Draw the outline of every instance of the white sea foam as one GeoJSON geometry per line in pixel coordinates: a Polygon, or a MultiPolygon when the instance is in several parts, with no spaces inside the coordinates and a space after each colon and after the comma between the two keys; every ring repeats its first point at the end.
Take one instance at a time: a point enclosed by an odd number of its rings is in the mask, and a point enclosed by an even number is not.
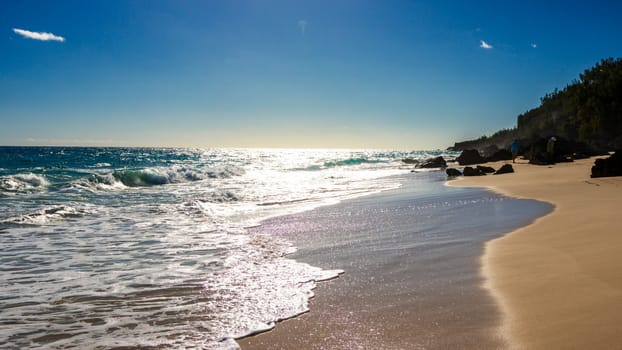
{"type": "Polygon", "coordinates": [[[66,205],[53,206],[40,209],[33,212],[11,216],[3,218],[0,218],[0,224],[29,225],[44,225],[57,222],[67,218],[76,218],[90,213],[94,210],[92,205],[86,204],[77,204],[73,203],[74,206],[66,205]]]}

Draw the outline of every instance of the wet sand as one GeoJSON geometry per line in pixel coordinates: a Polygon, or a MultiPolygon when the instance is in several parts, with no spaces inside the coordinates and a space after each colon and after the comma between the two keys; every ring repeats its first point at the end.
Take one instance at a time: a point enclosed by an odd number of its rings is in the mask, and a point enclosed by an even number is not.
{"type": "Polygon", "coordinates": [[[622,268],[622,219],[619,208],[622,204],[622,177],[590,179],[589,175],[594,158],[551,166],[532,166],[523,161],[515,166],[516,174],[461,179],[450,184],[460,186],[484,186],[514,197],[537,199],[555,204],[555,211],[530,225],[487,244],[483,261],[487,285],[501,305],[504,313],[501,331],[509,341],[510,348],[521,349],[618,349],[622,347],[622,268]]]}
{"type": "Polygon", "coordinates": [[[503,337],[497,332],[502,318],[495,300],[483,287],[480,260],[485,242],[528,223],[551,210],[550,205],[524,200],[515,200],[478,189],[444,187],[445,174],[437,173],[408,177],[405,185],[397,190],[361,198],[299,214],[269,220],[257,228],[262,232],[285,237],[300,249],[292,258],[328,269],[342,269],[346,272],[339,278],[318,284],[308,313],[279,323],[273,331],[238,340],[243,349],[492,349],[507,347],[503,337]]]}

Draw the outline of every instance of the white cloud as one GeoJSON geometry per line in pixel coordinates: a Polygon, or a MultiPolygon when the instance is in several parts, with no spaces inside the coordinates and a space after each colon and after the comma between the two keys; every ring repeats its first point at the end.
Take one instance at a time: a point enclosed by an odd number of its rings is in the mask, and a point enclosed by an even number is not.
{"type": "Polygon", "coordinates": [[[304,35],[306,30],[306,27],[308,23],[306,20],[302,19],[298,21],[298,25],[301,31],[301,34],[304,35]]]}
{"type": "Polygon", "coordinates": [[[483,40],[480,40],[480,46],[478,47],[485,49],[492,49],[493,47],[493,46],[483,40]]]}
{"type": "Polygon", "coordinates": [[[13,28],[13,31],[18,34],[26,38],[43,41],[55,41],[64,42],[66,38],[59,36],[55,35],[51,33],[41,32],[34,32],[26,30],[15,28],[13,28]]]}
{"type": "Polygon", "coordinates": [[[537,44],[533,43],[532,42],[530,46],[535,49],[536,47],[537,49],[537,44]]]}

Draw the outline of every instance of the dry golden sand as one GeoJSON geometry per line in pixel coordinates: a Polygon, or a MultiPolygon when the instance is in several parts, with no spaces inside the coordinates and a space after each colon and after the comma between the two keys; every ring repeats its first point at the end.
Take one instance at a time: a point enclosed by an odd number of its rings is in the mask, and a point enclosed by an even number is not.
{"type": "Polygon", "coordinates": [[[504,315],[502,330],[512,348],[519,349],[622,349],[622,210],[622,178],[607,178],[591,179],[589,175],[594,158],[550,166],[537,166],[521,163],[514,164],[515,174],[464,178],[449,183],[453,186],[471,186],[486,187],[513,197],[537,199],[555,204],[555,211],[530,225],[487,243],[483,260],[483,267],[487,286],[500,304],[504,315]]]}

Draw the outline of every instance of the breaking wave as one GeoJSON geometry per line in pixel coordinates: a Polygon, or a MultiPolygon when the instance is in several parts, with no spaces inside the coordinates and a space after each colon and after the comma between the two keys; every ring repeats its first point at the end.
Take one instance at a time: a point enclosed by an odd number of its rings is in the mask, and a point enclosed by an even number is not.
{"type": "Polygon", "coordinates": [[[20,174],[10,175],[0,177],[0,192],[18,193],[21,192],[31,192],[39,190],[48,186],[49,184],[48,180],[42,175],[31,173],[24,174],[20,174]]]}
{"type": "Polygon", "coordinates": [[[173,167],[171,168],[150,168],[134,170],[118,170],[112,173],[114,179],[129,187],[141,187],[162,185],[174,183],[178,183],[196,181],[207,179],[229,178],[233,176],[240,175],[244,173],[242,169],[235,167],[222,167],[216,168],[194,169],[186,167],[173,167]]]}
{"type": "Polygon", "coordinates": [[[240,175],[244,172],[240,169],[231,167],[200,169],[193,169],[185,167],[174,167],[172,168],[151,168],[135,170],[118,170],[112,173],[114,179],[129,187],[135,187],[154,186],[167,184],[197,181],[206,179],[225,178],[237,175],[240,175]]]}
{"type": "MultiPolygon", "coordinates": [[[[171,184],[192,182],[210,179],[224,179],[245,174],[242,168],[230,166],[194,168],[182,166],[148,168],[138,169],[121,169],[110,172],[97,172],[85,171],[78,169],[73,172],[82,176],[68,181],[64,175],[58,175],[50,177],[57,180],[50,181],[44,176],[39,174],[27,173],[0,176],[0,196],[23,194],[52,190],[64,191],[74,189],[92,191],[104,191],[119,190],[137,187],[147,187],[171,184]]],[[[221,199],[215,198],[214,201],[231,201],[232,195],[222,194],[221,199]]]]}

